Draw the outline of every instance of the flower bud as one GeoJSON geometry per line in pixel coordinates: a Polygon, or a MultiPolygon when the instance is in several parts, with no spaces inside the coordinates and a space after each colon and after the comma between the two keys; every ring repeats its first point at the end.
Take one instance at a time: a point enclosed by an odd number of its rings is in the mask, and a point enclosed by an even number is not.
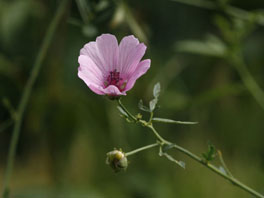
{"type": "Polygon", "coordinates": [[[118,172],[122,170],[126,170],[127,166],[128,166],[128,162],[124,152],[123,152],[120,150],[118,150],[116,149],[112,151],[107,153],[106,164],[110,165],[111,168],[116,172],[118,172]]]}

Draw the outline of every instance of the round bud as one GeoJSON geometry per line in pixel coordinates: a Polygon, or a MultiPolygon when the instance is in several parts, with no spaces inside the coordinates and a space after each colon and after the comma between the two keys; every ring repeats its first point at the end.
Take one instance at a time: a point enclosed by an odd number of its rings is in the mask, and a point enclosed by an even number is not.
{"type": "Polygon", "coordinates": [[[112,151],[107,153],[106,163],[116,172],[118,172],[122,170],[125,170],[127,168],[128,164],[127,157],[126,159],[125,153],[120,150],[116,150],[116,149],[112,151]]]}

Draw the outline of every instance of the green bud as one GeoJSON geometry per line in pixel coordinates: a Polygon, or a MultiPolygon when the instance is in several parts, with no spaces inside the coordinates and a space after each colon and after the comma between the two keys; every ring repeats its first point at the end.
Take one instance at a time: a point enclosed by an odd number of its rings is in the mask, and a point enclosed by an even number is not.
{"type": "Polygon", "coordinates": [[[112,151],[107,153],[106,164],[107,164],[116,172],[118,172],[122,170],[126,170],[127,166],[128,166],[128,162],[124,152],[123,152],[120,150],[115,149],[115,150],[112,151]]]}
{"type": "Polygon", "coordinates": [[[137,121],[138,120],[141,120],[142,118],[142,116],[139,112],[136,116],[137,121]]]}

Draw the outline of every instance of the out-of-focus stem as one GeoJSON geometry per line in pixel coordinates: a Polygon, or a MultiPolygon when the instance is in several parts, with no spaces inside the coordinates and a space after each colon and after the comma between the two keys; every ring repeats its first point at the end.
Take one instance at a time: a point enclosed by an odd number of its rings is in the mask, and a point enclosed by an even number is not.
{"type": "MultiPolygon", "coordinates": [[[[219,7],[220,6],[211,1],[205,0],[172,0],[172,1],[184,4],[201,8],[211,10],[217,10],[219,7]]],[[[225,5],[224,10],[226,13],[234,17],[244,20],[251,20],[252,14],[252,13],[242,9],[234,7],[234,6],[225,5]]],[[[264,25],[264,21],[263,16],[259,16],[256,20],[256,22],[260,25],[264,25]]]]}
{"type": "Polygon", "coordinates": [[[246,87],[251,93],[255,99],[259,104],[262,108],[264,111],[264,92],[252,76],[247,68],[247,65],[244,63],[242,55],[239,53],[237,53],[230,57],[230,61],[239,74],[243,82],[246,87]]]}
{"type": "Polygon", "coordinates": [[[34,84],[37,78],[44,59],[46,55],[54,34],[56,29],[63,14],[67,5],[68,0],[62,0],[53,19],[50,24],[48,28],[44,39],[39,52],[37,56],[30,75],[23,92],[18,108],[17,114],[17,118],[15,121],[14,128],[12,133],[11,142],[9,148],[9,150],[7,162],[3,185],[3,192],[2,197],[4,198],[8,198],[9,196],[9,185],[15,159],[15,155],[17,147],[18,140],[19,138],[21,125],[24,113],[28,103],[32,90],[34,84]]]}

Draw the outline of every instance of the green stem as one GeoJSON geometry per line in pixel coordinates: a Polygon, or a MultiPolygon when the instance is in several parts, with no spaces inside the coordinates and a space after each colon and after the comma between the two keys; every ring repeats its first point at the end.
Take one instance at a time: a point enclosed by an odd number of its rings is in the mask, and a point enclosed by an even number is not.
{"type": "MultiPolygon", "coordinates": [[[[184,148],[178,145],[174,144],[173,144],[173,148],[174,148],[184,154],[203,165],[212,171],[221,176],[229,181],[233,184],[237,186],[247,192],[259,198],[264,198],[264,196],[259,193],[241,182],[235,178],[231,175],[228,175],[221,171],[215,166],[209,163],[207,163],[201,158],[184,148]]],[[[172,145],[172,143],[169,142],[165,140],[165,142],[160,142],[168,145],[172,145]]],[[[157,132],[152,126],[152,128],[151,128],[156,136],[157,132]]],[[[159,140],[161,140],[160,137],[159,140]]]]}
{"type": "Polygon", "coordinates": [[[139,148],[134,150],[126,153],[125,154],[126,157],[137,153],[142,151],[145,150],[158,146],[160,146],[160,143],[154,143],[156,144],[152,144],[139,148]]]}
{"type": "Polygon", "coordinates": [[[126,108],[122,103],[120,98],[117,100],[119,105],[127,114],[132,120],[136,122],[137,120],[126,108]]]}
{"type": "Polygon", "coordinates": [[[153,126],[152,124],[146,126],[148,127],[148,128],[152,130],[152,131],[159,141],[161,141],[162,144],[168,144],[168,145],[172,144],[172,143],[166,140],[162,137],[161,137],[154,127],[153,126]]]}
{"type": "Polygon", "coordinates": [[[219,149],[217,152],[221,163],[224,169],[227,173],[229,175],[232,177],[233,177],[233,176],[230,171],[227,167],[223,158],[222,153],[219,149]]]}
{"type": "MultiPolygon", "coordinates": [[[[219,9],[219,5],[216,4],[211,1],[205,0],[172,0],[172,1],[184,4],[210,10],[215,10],[219,9]]],[[[252,13],[242,9],[234,7],[234,6],[225,5],[224,10],[226,13],[234,17],[244,20],[251,20],[252,16],[252,13]]],[[[256,21],[259,25],[264,25],[263,20],[260,16],[256,21]]]]}
{"type": "Polygon", "coordinates": [[[154,111],[150,112],[150,117],[148,122],[151,123],[153,119],[154,113],[152,112],[154,111]]]}
{"type": "Polygon", "coordinates": [[[235,54],[229,58],[231,63],[235,68],[239,74],[244,84],[251,93],[255,99],[264,110],[264,92],[252,76],[247,68],[246,64],[244,63],[243,58],[240,52],[237,53],[239,54],[235,54]]]}
{"type": "MultiPolygon", "coordinates": [[[[264,198],[264,196],[259,193],[241,182],[235,178],[230,174],[225,174],[227,173],[223,172],[215,166],[214,165],[207,162],[205,160],[186,149],[176,144],[170,142],[166,140],[162,137],[159,134],[153,126],[152,123],[149,123],[143,120],[139,120],[138,123],[142,124],[142,125],[151,129],[154,134],[160,142],[157,144],[162,145],[167,145],[172,147],[170,148],[174,148],[184,154],[188,156],[199,163],[206,167],[217,174],[221,176],[232,183],[233,184],[245,191],[256,197],[260,198],[264,198]]],[[[128,110],[122,104],[120,100],[119,99],[119,104],[122,109],[129,115],[132,116],[128,110]]],[[[139,152],[142,150],[145,150],[145,148],[143,147],[136,150],[134,151],[139,152]]]]}
{"type": "Polygon", "coordinates": [[[23,94],[21,98],[21,100],[18,107],[17,116],[12,134],[11,141],[9,148],[9,150],[6,168],[3,185],[3,192],[2,197],[4,198],[8,198],[9,196],[9,185],[15,159],[15,155],[17,147],[18,140],[19,138],[21,125],[24,113],[28,103],[32,90],[34,84],[37,78],[44,59],[46,55],[56,29],[63,14],[67,5],[68,0],[62,0],[58,8],[55,16],[49,26],[42,44],[39,52],[37,56],[30,75],[28,80],[25,86],[23,94]]]}

